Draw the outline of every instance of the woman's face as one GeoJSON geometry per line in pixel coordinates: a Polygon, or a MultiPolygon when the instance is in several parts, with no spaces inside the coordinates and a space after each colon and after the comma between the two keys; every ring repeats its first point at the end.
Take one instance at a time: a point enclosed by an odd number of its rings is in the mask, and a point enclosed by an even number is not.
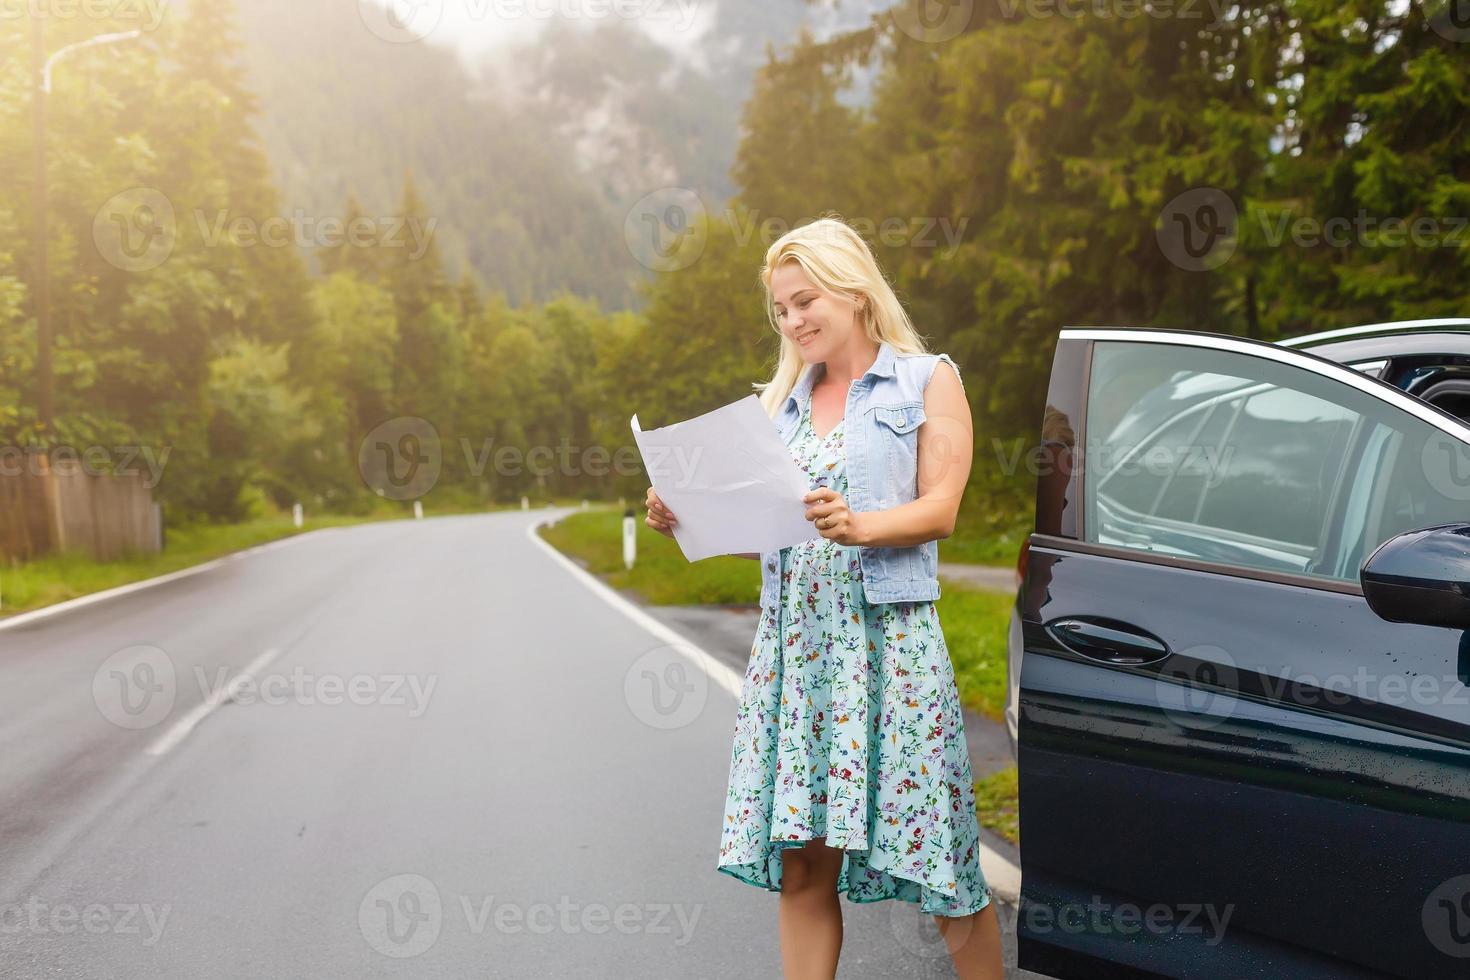
{"type": "Polygon", "coordinates": [[[832,352],[845,347],[857,325],[857,303],[843,296],[825,291],[812,282],[798,262],[788,261],[777,268],[771,278],[771,289],[777,323],[783,334],[794,342],[806,363],[825,362],[832,352]]]}

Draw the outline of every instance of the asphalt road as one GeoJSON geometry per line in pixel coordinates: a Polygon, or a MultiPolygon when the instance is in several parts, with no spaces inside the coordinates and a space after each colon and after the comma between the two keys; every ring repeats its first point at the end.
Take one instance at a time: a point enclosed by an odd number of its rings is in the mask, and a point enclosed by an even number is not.
{"type": "MultiPolygon", "coordinates": [[[[714,870],[736,702],[727,689],[594,591],[526,534],[543,510],[389,523],[316,532],[126,596],[0,629],[0,977],[13,978],[378,978],[779,977],[777,898],[714,870]]],[[[938,931],[908,903],[844,904],[843,978],[953,977],[938,931]]]]}

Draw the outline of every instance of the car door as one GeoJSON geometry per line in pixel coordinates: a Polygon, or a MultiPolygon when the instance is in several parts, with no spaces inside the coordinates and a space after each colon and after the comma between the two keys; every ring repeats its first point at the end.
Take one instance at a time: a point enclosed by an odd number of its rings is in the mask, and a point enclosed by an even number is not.
{"type": "Polygon", "coordinates": [[[1459,629],[1384,620],[1369,608],[1359,576],[1364,561],[1384,542],[1409,530],[1470,521],[1470,427],[1370,375],[1310,354],[1238,338],[1181,331],[1090,329],[1063,330],[1055,354],[1046,412],[1053,438],[1043,442],[1035,521],[1016,605],[1024,647],[1017,711],[1023,897],[1017,923],[1022,968],[1057,977],[1441,977],[1470,975],[1470,634],[1459,629]]]}

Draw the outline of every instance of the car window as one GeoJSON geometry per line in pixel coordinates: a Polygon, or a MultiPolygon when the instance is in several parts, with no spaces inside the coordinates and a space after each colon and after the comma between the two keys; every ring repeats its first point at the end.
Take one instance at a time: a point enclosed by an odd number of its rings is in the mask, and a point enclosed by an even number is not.
{"type": "Polygon", "coordinates": [[[1461,443],[1422,419],[1355,388],[1303,368],[1234,352],[1152,343],[1100,341],[1095,346],[1089,390],[1084,472],[1085,535],[1092,542],[1260,569],[1356,581],[1359,564],[1380,542],[1404,530],[1465,519],[1470,491],[1470,459],[1461,443]]]}

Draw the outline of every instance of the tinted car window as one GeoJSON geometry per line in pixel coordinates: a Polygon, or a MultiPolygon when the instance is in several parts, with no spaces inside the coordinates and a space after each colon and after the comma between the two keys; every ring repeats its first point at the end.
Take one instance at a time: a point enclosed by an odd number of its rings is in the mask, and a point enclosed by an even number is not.
{"type": "Polygon", "coordinates": [[[1470,457],[1461,443],[1421,419],[1350,386],[1299,368],[1243,354],[1161,344],[1098,342],[1095,347],[1089,393],[1084,482],[1086,539],[1101,543],[1240,566],[1355,580],[1362,560],[1382,541],[1404,530],[1467,519],[1470,514],[1470,457]]]}

